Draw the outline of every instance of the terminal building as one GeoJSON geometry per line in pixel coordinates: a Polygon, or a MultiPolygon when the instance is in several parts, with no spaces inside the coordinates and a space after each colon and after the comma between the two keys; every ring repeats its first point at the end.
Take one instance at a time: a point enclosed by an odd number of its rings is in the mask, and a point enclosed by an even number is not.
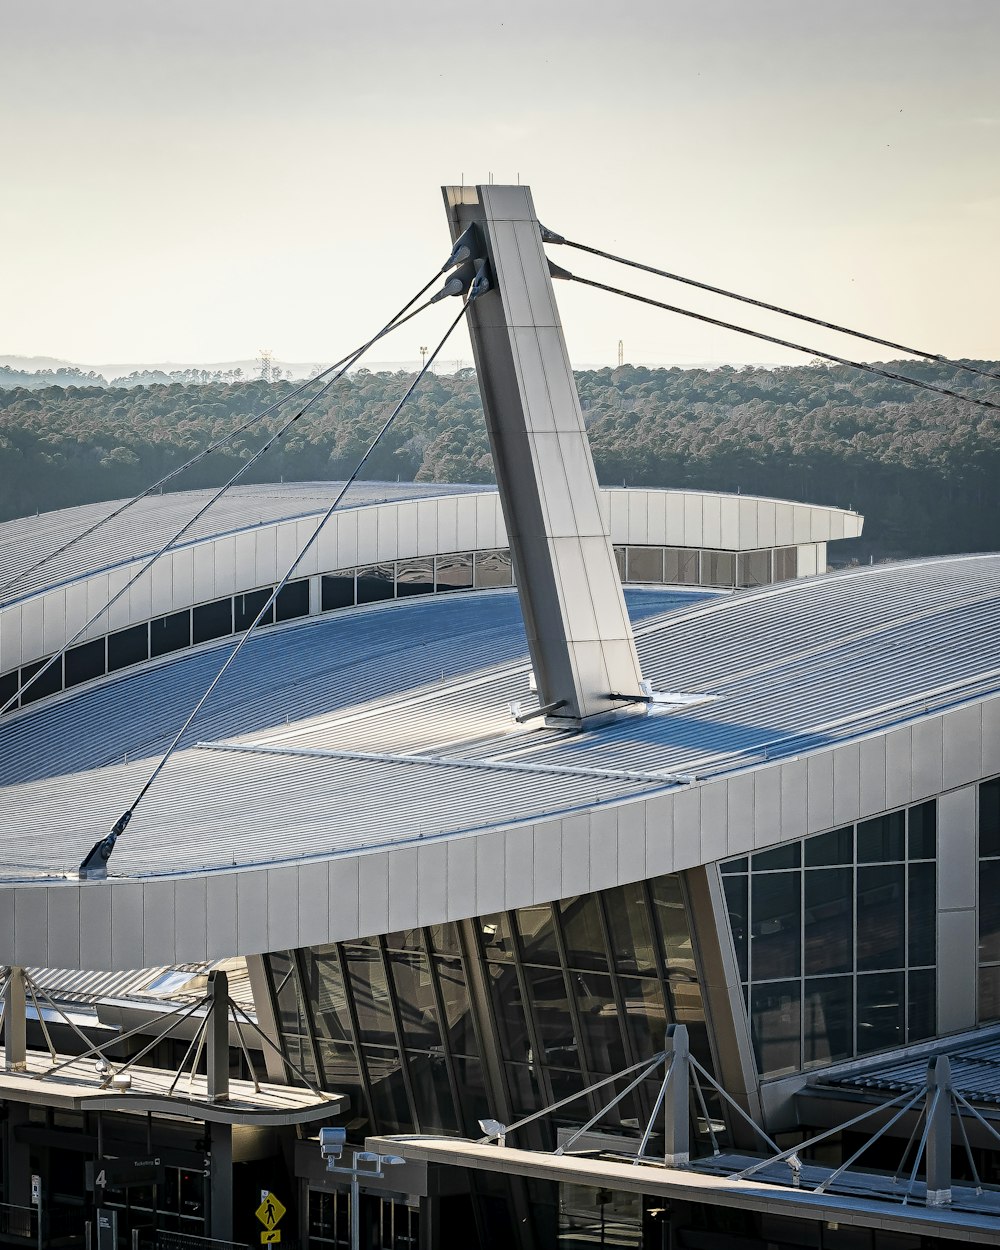
{"type": "MultiPolygon", "coordinates": [[[[335,493],[332,484],[241,488],[162,558],[0,718],[0,949],[5,953],[2,1202],[23,1210],[39,1177],[43,1235],[55,1243],[113,1218],[121,1244],[171,1245],[166,1234],[258,1245],[278,1202],[282,1245],[350,1246],[350,1181],[321,1158],[317,1128],[343,1125],[361,1168],[361,1245],[384,1248],[620,1246],[906,1250],[947,1243],[1000,1244],[1000,1080],[1000,672],[1000,556],[977,555],[828,571],[828,544],[859,536],[863,519],[847,510],[708,492],[597,490],[531,203],[526,188],[454,188],[447,199],[454,238],[476,225],[493,286],[469,311],[500,490],[369,486],[334,514],[114,845],[104,878],[80,878],[79,865],[129,805],[239,636],[266,603],[335,493]]],[[[106,504],[0,525],[0,671],[5,702],[134,576],[203,495],[154,496],[37,570],[32,567],[111,508],[106,504]]]]}

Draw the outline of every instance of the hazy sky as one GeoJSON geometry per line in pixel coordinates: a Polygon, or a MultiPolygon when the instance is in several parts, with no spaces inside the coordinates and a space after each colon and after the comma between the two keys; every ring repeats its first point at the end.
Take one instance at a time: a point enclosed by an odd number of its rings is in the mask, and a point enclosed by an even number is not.
{"type": "MultiPolygon", "coordinates": [[[[333,360],[383,322],[445,259],[449,239],[438,187],[457,181],[529,181],[541,219],[558,232],[694,276],[949,355],[1000,357],[1000,1],[988,0],[506,0],[493,4],[416,0],[0,0],[4,50],[0,89],[0,291],[0,352],[55,355],[83,362],[246,358],[268,345],[279,360],[333,360]]],[[[620,337],[630,361],[791,360],[803,358],[578,287],[557,287],[571,354],[577,362],[614,362],[620,337]]],[[[621,283],[776,332],[775,319],[620,270],[621,283]]],[[[381,348],[381,359],[409,359],[438,336],[458,305],[450,302],[381,348]]],[[[874,351],[798,326],[803,342],[871,357],[874,351]]],[[[599,263],[561,249],[552,256],[580,273],[608,276],[599,263]]],[[[445,355],[470,355],[466,340],[445,355]]]]}

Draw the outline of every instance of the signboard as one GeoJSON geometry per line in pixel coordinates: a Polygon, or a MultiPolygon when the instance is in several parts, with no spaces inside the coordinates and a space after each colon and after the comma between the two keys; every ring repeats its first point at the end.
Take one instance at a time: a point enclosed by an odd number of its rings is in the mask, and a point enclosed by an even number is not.
{"type": "Polygon", "coordinates": [[[99,1208],[97,1212],[97,1250],[118,1250],[118,1213],[116,1209],[99,1208]]]}
{"type": "Polygon", "coordinates": [[[126,1188],[130,1186],[160,1184],[165,1180],[165,1170],[158,1155],[139,1158],[112,1158],[89,1161],[85,1164],[85,1173],[87,1189],[93,1191],[108,1188],[126,1188]]]}
{"type": "Polygon", "coordinates": [[[258,1219],[264,1226],[266,1231],[261,1234],[261,1244],[275,1244],[280,1242],[280,1233],[277,1229],[278,1224],[285,1213],[286,1208],[270,1191],[263,1194],[261,1202],[255,1213],[258,1219]]]}

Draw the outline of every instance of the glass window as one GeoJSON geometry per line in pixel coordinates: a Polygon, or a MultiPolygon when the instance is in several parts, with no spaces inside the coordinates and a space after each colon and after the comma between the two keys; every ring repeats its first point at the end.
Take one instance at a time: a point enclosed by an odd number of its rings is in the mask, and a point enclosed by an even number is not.
{"type": "Polygon", "coordinates": [[[854,924],[853,910],[854,896],[854,873],[852,868],[827,868],[806,872],[804,884],[804,972],[806,976],[853,972],[854,924]]]}
{"type": "Polygon", "coordinates": [[[910,859],[935,859],[937,850],[936,825],[936,804],[934,800],[909,808],[907,815],[908,847],[908,855],[910,859]]]}
{"type": "Polygon", "coordinates": [[[903,865],[880,865],[857,868],[857,968],[859,972],[903,967],[905,962],[904,929],[905,890],[903,865]]]}
{"type": "Polygon", "coordinates": [[[107,642],[108,670],[110,672],[142,661],[148,658],[149,653],[147,624],[141,624],[109,634],[107,642]]]}
{"type": "Polygon", "coordinates": [[[796,578],[798,570],[798,557],[797,548],[793,547],[777,548],[773,550],[773,581],[780,582],[796,578]]]}
{"type": "MultiPolygon", "coordinates": [[[[62,689],[63,684],[62,673],[62,662],[61,658],[48,668],[44,674],[34,682],[30,689],[21,694],[22,705],[58,692],[62,689]]],[[[49,660],[43,659],[22,667],[20,671],[20,681],[22,687],[38,673],[49,660]]]]}
{"type": "Polygon", "coordinates": [[[749,939],[748,908],[748,879],[743,876],[728,876],[723,878],[723,884],[740,979],[744,982],[748,980],[749,939]]]}
{"type": "Polygon", "coordinates": [[[908,865],[908,894],[907,907],[908,929],[908,962],[911,967],[936,964],[936,867],[934,862],[921,862],[908,865]]]}
{"type": "Polygon", "coordinates": [[[979,788],[979,855],[985,857],[1000,856],[1000,779],[994,779],[981,784],[979,788]]]}
{"type": "Polygon", "coordinates": [[[804,842],[804,852],[806,867],[852,864],[854,856],[854,832],[852,826],[808,838],[804,842]]]}
{"type": "Polygon", "coordinates": [[[937,1031],[936,1018],[936,971],[933,967],[910,972],[908,978],[908,1040],[912,1041],[934,1037],[937,1031]]]}
{"type": "Polygon", "coordinates": [[[878,863],[904,860],[904,811],[898,811],[859,823],[857,830],[857,851],[858,863],[878,863]]]}
{"type": "Polygon", "coordinates": [[[434,573],[432,557],[397,561],[396,566],[396,592],[399,597],[430,593],[434,593],[434,573]]]}
{"type": "Polygon", "coordinates": [[[801,875],[797,872],[781,872],[751,876],[751,976],[755,982],[799,975],[801,955],[800,939],[801,895],[801,875]]]}
{"type": "Polygon", "coordinates": [[[771,580],[771,558],[768,550],[749,552],[741,552],[738,557],[738,584],[742,587],[750,587],[768,584],[771,580]]]}
{"type": "Polygon", "coordinates": [[[859,1053],[897,1047],[904,1041],[903,1020],[904,992],[904,975],[901,971],[858,976],[857,981],[857,1046],[859,1053]]]}
{"type": "Polygon", "coordinates": [[[191,613],[186,610],[152,620],[150,624],[150,656],[157,656],[191,646],[191,613]]]}
{"type": "Polygon", "coordinates": [[[515,914],[525,961],[559,966],[559,959],[553,920],[553,909],[551,904],[542,904],[519,909],[515,914]]]}
{"type": "Polygon", "coordinates": [[[232,597],[228,597],[194,607],[192,611],[192,641],[196,644],[220,637],[227,636],[233,632],[233,614],[232,597]]]}
{"type": "Polygon", "coordinates": [[[473,558],[471,552],[435,556],[435,584],[438,592],[469,588],[473,586],[473,558]]]}
{"type": "Polygon", "coordinates": [[[735,586],[736,564],[735,553],[711,550],[704,550],[701,554],[701,585],[729,587],[735,586]]]}
{"type": "Polygon", "coordinates": [[[477,551],[474,556],[474,584],[477,588],[510,587],[513,583],[512,560],[508,549],[496,549],[498,550],[477,551]]]}
{"type": "Polygon", "coordinates": [[[356,587],[357,603],[362,604],[394,598],[395,588],[395,572],[393,563],[385,563],[360,567],[356,570],[356,587]]]}
{"type": "Polygon", "coordinates": [[[751,872],[759,872],[795,868],[799,868],[801,861],[801,844],[796,841],[751,855],[751,872]]]}
{"type": "Polygon", "coordinates": [[[298,579],[287,583],[278,594],[275,605],[277,621],[284,621],[307,616],[309,612],[309,579],[298,579]]]}
{"type": "Polygon", "coordinates": [[[675,976],[694,977],[696,972],[693,948],[679,876],[671,874],[652,879],[648,884],[653,898],[656,926],[659,933],[668,979],[675,976]]]}
{"type": "Polygon", "coordinates": [[[850,1057],[854,1052],[853,995],[853,978],[849,976],[806,978],[804,986],[803,1011],[803,1060],[806,1065],[830,1063],[850,1057]]]}
{"type": "Polygon", "coordinates": [[[655,973],[656,965],[652,936],[644,886],[641,882],[606,890],[603,895],[610,933],[613,962],[618,972],[633,973],[655,973]]]}
{"type": "Polygon", "coordinates": [[[700,575],[700,551],[696,549],[676,548],[664,548],[664,582],[668,584],[685,584],[694,585],[699,583],[700,575]]]}
{"type": "MultiPolygon", "coordinates": [[[[244,594],[238,594],[233,597],[234,619],[234,632],[240,632],[251,627],[272,593],[272,588],[265,588],[244,594]]],[[[270,604],[260,621],[260,625],[268,625],[273,623],[274,617],[274,605],[270,604]]]]}
{"type": "Polygon", "coordinates": [[[798,1070],[801,1066],[800,1027],[800,982],[795,980],[752,987],[750,1010],[753,1042],[760,1072],[767,1075],[778,1075],[798,1070]]]}
{"type": "Polygon", "coordinates": [[[356,601],[355,596],[355,579],[354,570],[350,569],[323,576],[321,580],[321,607],[324,612],[354,605],[356,601]]]}
{"type": "Polygon", "coordinates": [[[590,894],[562,901],[559,905],[566,945],[568,963],[570,967],[608,971],[608,961],[597,896],[590,894]]]}
{"type": "Polygon", "coordinates": [[[663,558],[663,549],[658,547],[631,546],[627,547],[627,581],[637,583],[662,583],[664,563],[663,558]]]}
{"type": "MultiPolygon", "coordinates": [[[[86,681],[94,679],[105,674],[105,639],[99,638],[69,649],[64,655],[65,684],[67,688],[86,681]]],[[[0,697],[0,702],[5,702],[6,698],[0,697]]]]}

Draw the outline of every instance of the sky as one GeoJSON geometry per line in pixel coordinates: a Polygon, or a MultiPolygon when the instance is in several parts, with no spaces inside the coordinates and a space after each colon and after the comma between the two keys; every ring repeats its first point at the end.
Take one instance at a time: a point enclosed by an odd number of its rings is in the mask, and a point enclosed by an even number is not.
{"type": "MultiPolygon", "coordinates": [[[[446,0],[170,0],[0,0],[5,62],[0,81],[0,353],[55,356],[91,365],[107,361],[219,361],[251,357],[267,346],[278,361],[332,361],[369,336],[434,273],[450,250],[440,185],[489,181],[529,183],[541,221],[561,234],[692,277],[946,355],[1000,358],[1000,321],[995,310],[1000,269],[1000,2],[994,0],[689,0],[508,0],[490,5],[446,0]]],[[[614,364],[621,339],[626,360],[649,363],[801,361],[809,357],[562,283],[557,290],[571,358],[578,364],[614,364]]],[[[552,258],[575,271],[820,348],[871,359],[893,354],[555,248],[552,258]]],[[[411,360],[440,337],[457,306],[450,301],[396,334],[371,359],[411,360]]],[[[456,333],[442,357],[470,358],[469,340],[456,333]]]]}

